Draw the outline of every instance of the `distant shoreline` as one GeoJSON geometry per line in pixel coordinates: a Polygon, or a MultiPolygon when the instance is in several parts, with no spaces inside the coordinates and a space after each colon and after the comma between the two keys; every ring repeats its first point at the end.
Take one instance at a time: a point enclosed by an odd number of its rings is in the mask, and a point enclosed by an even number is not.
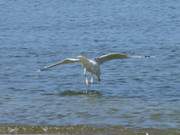
{"type": "Polygon", "coordinates": [[[110,134],[117,135],[159,135],[163,135],[168,134],[175,135],[180,134],[180,129],[164,129],[146,128],[138,129],[128,128],[120,126],[105,126],[87,125],[78,125],[60,126],[55,126],[37,125],[32,125],[34,126],[28,125],[24,125],[6,124],[0,124],[0,134],[53,134],[72,135],[92,135],[90,134],[97,135],[112,135],[110,134]]]}

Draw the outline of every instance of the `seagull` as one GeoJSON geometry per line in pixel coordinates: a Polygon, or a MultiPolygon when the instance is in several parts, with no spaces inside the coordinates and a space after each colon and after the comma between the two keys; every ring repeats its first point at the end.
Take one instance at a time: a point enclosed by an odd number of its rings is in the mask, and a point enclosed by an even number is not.
{"type": "Polygon", "coordinates": [[[99,82],[101,81],[101,77],[100,79],[101,73],[100,66],[104,63],[111,60],[118,59],[123,59],[128,58],[130,57],[126,54],[114,53],[108,53],[108,54],[100,56],[101,57],[97,57],[93,59],[90,59],[83,55],[80,55],[75,58],[67,58],[63,60],[59,61],[55,63],[44,67],[45,68],[40,69],[40,71],[43,71],[56,66],[64,64],[68,64],[79,63],[81,64],[84,70],[85,82],[86,86],[88,86],[93,83],[94,78],[99,82]]]}

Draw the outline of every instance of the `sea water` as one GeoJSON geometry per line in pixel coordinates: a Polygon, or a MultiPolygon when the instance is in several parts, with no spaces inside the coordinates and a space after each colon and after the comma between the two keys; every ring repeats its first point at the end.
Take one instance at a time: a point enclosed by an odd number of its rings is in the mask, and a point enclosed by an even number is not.
{"type": "Polygon", "coordinates": [[[76,125],[80,124],[113,125],[121,125],[127,127],[150,128],[180,128],[180,33],[180,1],[174,0],[142,0],[138,1],[130,0],[64,0],[32,0],[28,1],[18,0],[1,0],[0,3],[0,124],[57,125],[76,125]],[[82,53],[86,54],[89,58],[94,58],[110,52],[125,53],[129,55],[148,56],[153,56],[153,57],[141,59],[137,58],[109,61],[101,66],[101,83],[96,82],[88,88],[89,92],[85,94],[86,88],[84,83],[83,68],[78,64],[64,65],[42,72],[36,72],[41,68],[47,65],[63,59],[69,57],[73,58],[82,53]]]}

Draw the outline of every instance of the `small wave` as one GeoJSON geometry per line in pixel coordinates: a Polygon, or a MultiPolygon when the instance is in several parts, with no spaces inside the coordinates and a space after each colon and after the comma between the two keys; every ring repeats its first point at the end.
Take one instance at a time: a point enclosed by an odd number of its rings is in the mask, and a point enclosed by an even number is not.
{"type": "Polygon", "coordinates": [[[47,93],[43,95],[49,95],[64,96],[102,96],[102,93],[96,90],[86,90],[88,91],[84,90],[66,90],[61,92],[55,93],[47,93]]]}

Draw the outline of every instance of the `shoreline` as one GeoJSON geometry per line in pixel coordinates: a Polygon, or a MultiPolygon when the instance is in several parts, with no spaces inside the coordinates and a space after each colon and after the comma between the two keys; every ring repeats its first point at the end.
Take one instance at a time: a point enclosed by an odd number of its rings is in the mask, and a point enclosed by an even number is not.
{"type": "Polygon", "coordinates": [[[180,129],[164,129],[146,128],[138,129],[132,128],[128,128],[121,126],[105,126],[87,125],[74,125],[62,126],[36,125],[25,125],[7,124],[0,124],[0,134],[53,134],[72,135],[92,135],[90,134],[97,135],[140,135],[166,135],[164,134],[179,135],[180,133],[180,129]]]}

